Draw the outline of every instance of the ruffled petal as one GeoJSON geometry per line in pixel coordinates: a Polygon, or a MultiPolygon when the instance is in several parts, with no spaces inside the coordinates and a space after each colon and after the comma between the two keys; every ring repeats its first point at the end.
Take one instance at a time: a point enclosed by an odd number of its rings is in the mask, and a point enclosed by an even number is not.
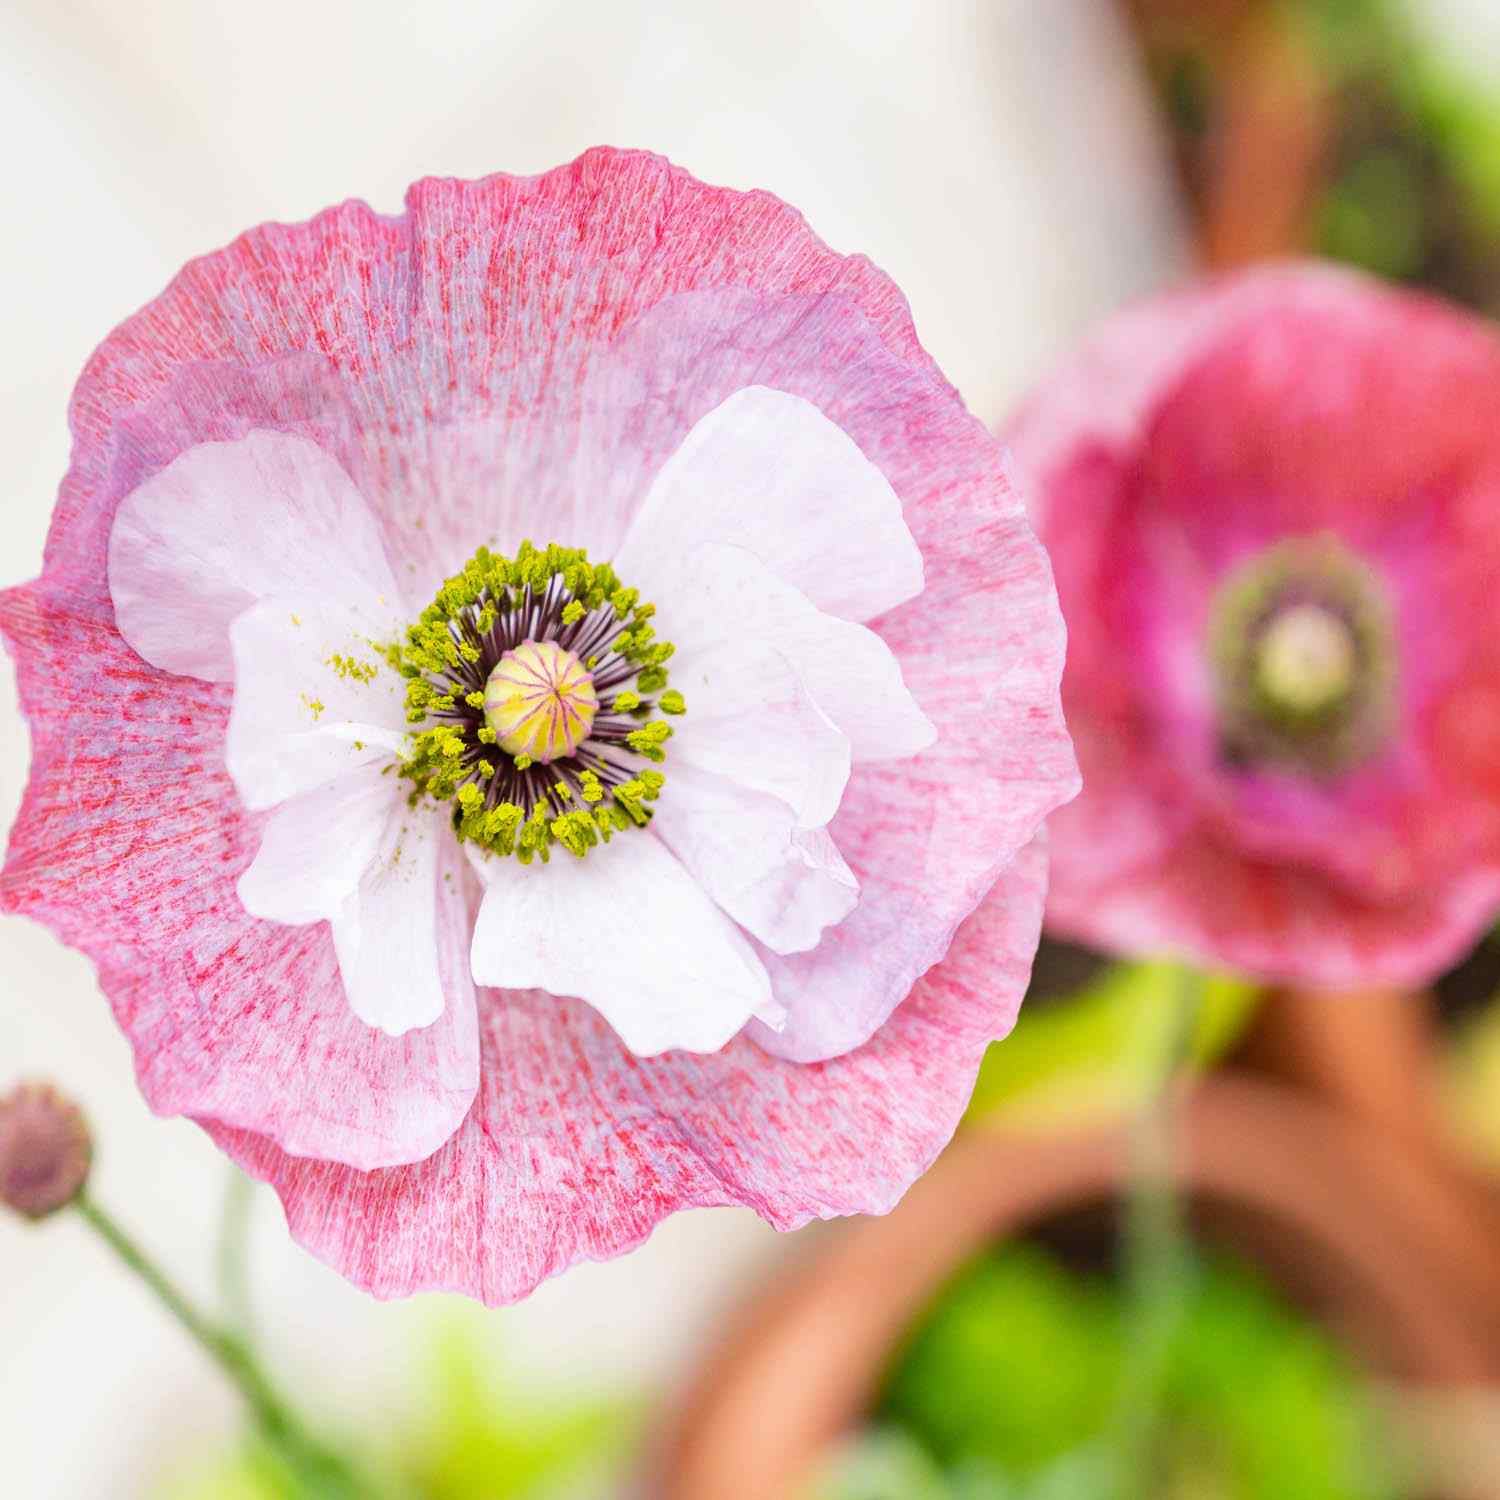
{"type": "Polygon", "coordinates": [[[338,462],[309,438],[280,432],[255,431],[240,439],[192,446],[123,498],[109,538],[109,584],[120,631],[142,657],[164,670],[219,682],[233,679],[228,633],[233,618],[266,594],[305,592],[356,604],[383,597],[394,607],[398,591],[373,515],[338,462]]]}
{"type": "Polygon", "coordinates": [[[621,575],[639,581],[645,596],[660,599],[684,557],[703,543],[727,543],[747,549],[824,611],[856,622],[870,619],[914,597],[922,589],[923,559],[903,518],[901,503],[882,472],[863,455],[850,437],[806,399],[757,385],[736,392],[696,423],[654,481],[618,553],[621,575]]]}
{"type": "Polygon", "coordinates": [[[737,669],[753,678],[766,674],[751,658],[756,651],[787,659],[814,702],[848,739],[853,762],[905,759],[932,744],[937,732],[905,687],[898,662],[882,638],[869,629],[820,610],[796,587],[783,581],[754,554],[736,545],[705,544],[677,562],[678,577],[660,580],[654,591],[664,634],[682,637],[673,666],[674,681],[696,696],[699,677],[713,681],[721,656],[734,658],[737,669]]]}
{"type": "Polygon", "coordinates": [[[656,805],[651,826],[714,901],[743,928],[775,953],[803,952],[817,945],[825,929],[845,919],[858,902],[859,885],[825,828],[801,829],[791,808],[779,800],[674,762],[667,788],[656,805]]]}
{"type": "Polygon", "coordinates": [[[246,806],[260,811],[373,762],[389,762],[406,741],[405,682],[376,649],[375,641],[395,639],[398,618],[373,605],[326,601],[317,595],[278,594],[244,611],[229,627],[236,685],[225,743],[225,761],[246,806]]]}
{"type": "Polygon", "coordinates": [[[472,968],[477,983],[582,999],[604,1016],[634,1054],[647,1057],[669,1050],[716,1052],[755,1015],[774,1022],[780,1018],[764,969],[750,945],[657,838],[631,829],[585,859],[557,852],[549,863],[525,866],[513,858],[477,856],[472,861],[486,887],[473,937],[472,968]]]}
{"type": "Polygon", "coordinates": [[[479,1045],[467,951],[470,923],[466,867],[439,885],[439,930],[447,1005],[438,1023],[396,1040],[366,1025],[351,1012],[328,928],[259,921],[243,909],[235,885],[260,843],[260,820],[244,816],[221,758],[230,689],[149,668],[108,623],[47,601],[41,584],[0,594],[0,627],[14,655],[21,696],[33,734],[33,769],[0,876],[0,909],[34,917],[88,956],[135,1054],[137,1078],[149,1106],[161,1115],[187,1114],[254,1131],[294,1154],[344,1162],[360,1170],[423,1159],[448,1139],[470,1108],[478,1081],[479,1045]]]}
{"type": "Polygon", "coordinates": [[[513,1302],[579,1260],[613,1257],[637,1246],[663,1218],[682,1209],[721,1205],[747,1206],[780,1230],[796,1229],[813,1218],[888,1211],[945,1146],[966,1104],[986,1042],[1010,1031],[1028,980],[1040,923],[1046,860],[1038,843],[1015,860],[1006,900],[989,900],[962,926],[945,961],[926,976],[871,1044],[823,1065],[802,1066],[770,1058],[743,1039],[708,1058],[677,1052],[646,1060],[629,1055],[603,1021],[580,1005],[533,992],[482,995],[484,1062],[480,1100],[459,1135],[431,1160],[400,1170],[364,1174],[290,1156],[252,1135],[212,1128],[216,1139],[252,1174],[275,1185],[294,1235],[310,1251],[380,1298],[438,1289],[465,1293],[493,1304],[513,1302]]]}

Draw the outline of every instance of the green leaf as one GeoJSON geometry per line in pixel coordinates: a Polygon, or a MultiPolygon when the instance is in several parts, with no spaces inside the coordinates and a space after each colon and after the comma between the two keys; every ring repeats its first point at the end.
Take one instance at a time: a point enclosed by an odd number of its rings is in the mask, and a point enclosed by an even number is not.
{"type": "MultiPolygon", "coordinates": [[[[1067,999],[1024,1005],[1012,1035],[991,1045],[984,1059],[966,1119],[970,1122],[998,1120],[1042,1124],[1058,1121],[1076,1124],[1082,1115],[1116,1113],[1132,1104],[1137,1093],[1135,1036],[1152,1008],[1173,1003],[1173,990],[1183,982],[1183,967],[1166,962],[1112,964],[1090,985],[1067,999]]],[[[1191,1048],[1192,1065],[1205,1068],[1222,1056],[1245,1029],[1258,1001],[1259,991],[1250,983],[1228,976],[1211,976],[1205,983],[1203,1001],[1191,1048]]]]}

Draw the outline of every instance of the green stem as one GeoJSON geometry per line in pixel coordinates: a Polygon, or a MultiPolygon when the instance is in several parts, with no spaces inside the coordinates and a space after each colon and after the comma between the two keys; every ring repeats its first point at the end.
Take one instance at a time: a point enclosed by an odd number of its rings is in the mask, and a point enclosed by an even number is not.
{"type": "Polygon", "coordinates": [[[247,1265],[247,1248],[254,1189],[253,1180],[231,1163],[223,1204],[217,1255],[218,1289],[224,1317],[246,1346],[254,1348],[254,1325],[247,1265]]]}
{"type": "Polygon", "coordinates": [[[1193,1259],[1175,1179],[1176,1112],[1173,1082],[1189,1055],[1205,992],[1202,975],[1184,970],[1170,998],[1164,997],[1142,1037],[1141,1099],[1131,1132],[1131,1184],[1124,1225],[1124,1277],[1127,1295],[1125,1364],[1115,1420],[1120,1500],[1133,1500],[1157,1492],[1155,1465],[1162,1422],[1163,1391],[1173,1342],[1184,1311],[1193,1259]]]}
{"type": "Polygon", "coordinates": [[[278,1394],[244,1339],[210,1319],[176,1286],[143,1248],[86,1193],[75,1200],[79,1214],[121,1260],[150,1290],[166,1310],[219,1366],[243,1396],[262,1438],[278,1452],[295,1475],[307,1500],[359,1500],[373,1492],[344,1461],[317,1442],[278,1394]]]}

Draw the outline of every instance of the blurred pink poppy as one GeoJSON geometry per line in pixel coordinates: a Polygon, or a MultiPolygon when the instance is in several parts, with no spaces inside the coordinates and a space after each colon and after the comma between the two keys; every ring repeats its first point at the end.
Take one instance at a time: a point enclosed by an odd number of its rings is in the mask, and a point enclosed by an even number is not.
{"type": "Polygon", "coordinates": [[[38,580],[0,599],[35,746],[32,775],[0,885],[4,907],[36,916],[95,960],[153,1109],[196,1118],[248,1170],[276,1186],[298,1239],[378,1296],[442,1287],[503,1303],[580,1258],[618,1255],[685,1206],[748,1204],[776,1226],[891,1205],[952,1133],[985,1044],[1012,1025],[1036,940],[1044,881],[1041,821],[1077,784],[1057,697],[1064,637],[1047,563],[989,438],[920,350],[901,294],[865,260],[834,255],[775,198],[707,187],[650,155],[599,150],[542,177],[421,182],[395,219],[351,202],[298,226],[267,225],[190,266],[89,361],[71,409],[75,446],[38,580]]]}
{"type": "Polygon", "coordinates": [[[1087,790],[1052,822],[1054,864],[1047,923],[1060,934],[1121,952],[1171,951],[1283,981],[1332,986],[1423,983],[1462,954],[1500,905],[1500,635],[1493,626],[1500,573],[1500,341],[1480,318],[1330,267],[1289,265],[1242,274],[1123,313],[1027,402],[1009,434],[1053,559],[1071,636],[1063,696],[1087,790]]]}

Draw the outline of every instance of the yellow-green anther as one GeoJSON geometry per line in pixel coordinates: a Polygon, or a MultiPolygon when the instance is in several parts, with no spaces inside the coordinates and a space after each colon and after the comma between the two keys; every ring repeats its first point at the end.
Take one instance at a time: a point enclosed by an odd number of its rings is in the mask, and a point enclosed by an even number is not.
{"type": "Polygon", "coordinates": [[[573,625],[583,618],[586,612],[582,603],[575,599],[563,609],[561,617],[564,625],[573,625]]]}
{"type": "Polygon", "coordinates": [[[665,752],[661,747],[672,734],[671,726],[661,720],[654,720],[626,735],[626,741],[629,747],[637,753],[654,762],[659,762],[665,759],[665,752]]]}
{"type": "Polygon", "coordinates": [[[341,679],[352,680],[366,684],[373,681],[379,669],[375,664],[361,661],[353,656],[335,653],[327,659],[327,663],[341,679]]]}
{"type": "Polygon", "coordinates": [[[624,691],[616,695],[613,702],[613,710],[619,712],[631,712],[640,706],[642,699],[638,693],[631,691],[624,691]]]}
{"type": "Polygon", "coordinates": [[[685,701],[681,693],[676,690],[670,690],[663,693],[658,701],[658,705],[662,711],[669,714],[678,715],[685,713],[686,709],[685,701]]]}

